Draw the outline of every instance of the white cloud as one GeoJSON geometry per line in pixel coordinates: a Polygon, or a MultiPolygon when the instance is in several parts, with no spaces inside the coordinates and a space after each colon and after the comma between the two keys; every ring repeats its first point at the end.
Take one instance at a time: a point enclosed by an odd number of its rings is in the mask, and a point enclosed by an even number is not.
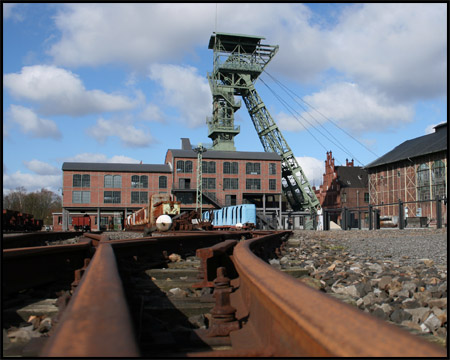
{"type": "Polygon", "coordinates": [[[186,51],[191,52],[194,46],[199,44],[200,38],[206,45],[213,28],[214,19],[212,15],[215,8],[214,4],[164,3],[147,4],[143,3],[133,4],[78,4],[67,5],[56,17],[56,25],[62,32],[61,40],[52,47],[49,52],[54,58],[56,63],[71,66],[86,65],[90,66],[114,62],[124,62],[138,68],[144,69],[150,62],[163,60],[173,56],[179,56],[186,51]]]}
{"type": "Polygon", "coordinates": [[[367,4],[350,7],[344,12],[338,25],[328,33],[332,46],[330,50],[330,65],[352,76],[354,80],[371,86],[398,100],[412,100],[425,97],[429,98],[446,94],[447,64],[447,17],[446,4],[431,4],[427,3],[405,4],[367,4]]]}
{"type": "Polygon", "coordinates": [[[321,184],[323,180],[324,166],[324,161],[311,157],[303,156],[305,157],[295,157],[298,163],[302,169],[311,186],[315,186],[317,187],[321,184]]]}
{"type": "Polygon", "coordinates": [[[180,114],[180,120],[186,125],[191,128],[204,126],[206,122],[206,116],[210,116],[212,110],[211,103],[211,94],[209,86],[204,76],[199,76],[196,69],[190,66],[183,67],[174,65],[160,64],[152,64],[149,69],[149,77],[160,84],[163,89],[164,99],[165,103],[177,109],[180,114]]]}
{"type": "Polygon", "coordinates": [[[62,182],[62,174],[58,175],[41,175],[33,173],[23,173],[19,171],[14,172],[16,173],[10,174],[3,173],[3,190],[12,190],[16,189],[19,185],[25,187],[28,192],[32,192],[37,191],[43,188],[56,192],[58,188],[61,188],[62,182]]]}
{"type": "Polygon", "coordinates": [[[53,66],[39,65],[23,67],[20,73],[14,73],[3,75],[4,85],[11,93],[15,97],[37,103],[40,107],[41,112],[48,115],[66,115],[79,116],[87,114],[109,111],[129,110],[136,106],[135,102],[122,95],[115,95],[106,93],[100,90],[87,90],[78,76],[67,70],[53,66]]]}
{"type": "Polygon", "coordinates": [[[115,155],[109,158],[106,155],[98,153],[81,153],[69,158],[64,159],[64,161],[69,162],[83,162],[106,163],[138,163],[141,161],[122,155],[115,155]]]}
{"type": "Polygon", "coordinates": [[[160,108],[155,104],[149,103],[144,108],[139,114],[139,118],[149,121],[164,122],[164,116],[160,108]]]}
{"type": "Polygon", "coordinates": [[[24,161],[25,166],[31,171],[39,175],[59,175],[61,174],[61,170],[47,163],[34,159],[30,161],[24,161]]]}
{"type": "Polygon", "coordinates": [[[35,138],[47,138],[60,139],[62,136],[55,122],[47,119],[40,118],[31,110],[25,107],[18,105],[11,105],[8,114],[9,119],[20,126],[22,132],[30,135],[35,138]]]}
{"type": "MultiPolygon", "coordinates": [[[[313,106],[315,110],[311,110],[302,114],[310,123],[316,126],[327,121],[322,115],[355,134],[359,134],[370,131],[377,131],[381,132],[404,125],[413,121],[414,109],[410,106],[390,103],[383,95],[370,92],[354,83],[336,83],[317,93],[304,97],[305,101],[313,106]]],[[[306,127],[310,127],[306,121],[299,119],[306,127]]],[[[303,129],[299,124],[298,131],[303,129]]]]}
{"type": "Polygon", "coordinates": [[[134,125],[130,124],[130,120],[126,117],[123,118],[108,120],[101,118],[98,119],[95,125],[87,130],[87,134],[96,139],[99,143],[103,144],[110,137],[118,137],[124,146],[133,148],[142,147],[146,147],[155,141],[149,132],[135,127],[134,125]]]}

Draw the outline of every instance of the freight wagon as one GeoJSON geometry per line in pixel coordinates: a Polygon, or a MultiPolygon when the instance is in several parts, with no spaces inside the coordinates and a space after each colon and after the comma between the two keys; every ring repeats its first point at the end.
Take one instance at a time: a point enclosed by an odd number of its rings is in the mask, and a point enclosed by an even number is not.
{"type": "Polygon", "coordinates": [[[242,205],[230,206],[215,210],[205,211],[202,216],[204,221],[211,221],[213,228],[235,228],[242,229],[240,228],[251,229],[256,226],[256,206],[253,204],[244,204],[242,205]]]}
{"type": "Polygon", "coordinates": [[[38,231],[42,230],[43,224],[43,220],[34,219],[33,215],[28,214],[13,210],[3,209],[2,216],[2,232],[17,231],[38,231]]]}
{"type": "Polygon", "coordinates": [[[73,216],[72,219],[72,227],[73,225],[75,231],[80,231],[78,230],[86,231],[90,231],[91,229],[91,220],[90,216],[86,214],[87,215],[81,216],[73,216]]]}
{"type": "Polygon", "coordinates": [[[169,194],[152,194],[149,205],[127,216],[125,226],[126,230],[133,231],[137,231],[152,232],[156,227],[156,220],[162,215],[167,215],[173,217],[180,214],[180,202],[172,201],[169,194]]]}

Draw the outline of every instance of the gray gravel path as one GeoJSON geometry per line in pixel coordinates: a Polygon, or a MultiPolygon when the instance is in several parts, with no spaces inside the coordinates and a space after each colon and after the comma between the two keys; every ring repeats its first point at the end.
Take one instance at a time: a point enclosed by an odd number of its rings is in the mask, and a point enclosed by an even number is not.
{"type": "Polygon", "coordinates": [[[347,231],[337,230],[317,232],[311,231],[296,231],[294,236],[319,238],[325,240],[334,242],[338,245],[344,246],[350,253],[364,257],[369,256],[381,260],[390,260],[398,263],[402,265],[415,265],[422,259],[432,259],[436,265],[447,266],[447,229],[427,229],[407,229],[403,230],[393,229],[382,229],[374,231],[360,230],[355,230],[347,231]]]}

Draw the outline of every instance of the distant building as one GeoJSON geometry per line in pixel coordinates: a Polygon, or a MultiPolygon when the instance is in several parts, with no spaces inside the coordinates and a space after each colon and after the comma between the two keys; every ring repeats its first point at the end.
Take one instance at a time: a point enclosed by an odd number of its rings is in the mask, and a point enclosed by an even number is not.
{"type": "MultiPolygon", "coordinates": [[[[379,207],[382,216],[398,216],[398,204],[399,199],[403,202],[411,202],[420,201],[420,203],[411,203],[405,204],[407,217],[426,217],[430,223],[436,221],[436,205],[428,200],[434,200],[438,195],[442,198],[447,198],[447,122],[435,127],[434,133],[415,138],[404,142],[365,167],[369,175],[369,183],[370,203],[387,205],[379,207]]],[[[448,209],[444,203],[442,212],[445,225],[447,221],[446,213],[448,209]]]]}
{"type": "MultiPolygon", "coordinates": [[[[327,152],[327,158],[325,162],[325,171],[323,175],[323,183],[318,189],[314,189],[317,197],[323,209],[340,209],[344,207],[349,208],[354,208],[367,206],[369,202],[368,180],[367,173],[362,167],[354,166],[354,161],[346,159],[346,166],[335,166],[335,160],[332,156],[332,151],[327,152]]],[[[341,219],[341,212],[330,212],[330,220],[339,223],[341,219]]],[[[352,226],[356,226],[355,224],[358,218],[358,212],[352,212],[352,226]]]]}
{"type": "MultiPolygon", "coordinates": [[[[197,171],[197,155],[192,149],[189,139],[183,138],[181,149],[168,149],[164,164],[79,163],[66,162],[62,165],[63,177],[63,212],[53,214],[54,231],[72,229],[72,217],[89,215],[92,230],[123,229],[125,216],[149,204],[150,196],[157,193],[171,193],[176,201],[181,201],[181,211],[196,209],[197,171]]],[[[202,168],[203,210],[238,204],[252,203],[256,205],[258,212],[264,215],[277,214],[281,221],[282,200],[281,177],[281,158],[275,153],[207,150],[203,155],[202,168]]]]}

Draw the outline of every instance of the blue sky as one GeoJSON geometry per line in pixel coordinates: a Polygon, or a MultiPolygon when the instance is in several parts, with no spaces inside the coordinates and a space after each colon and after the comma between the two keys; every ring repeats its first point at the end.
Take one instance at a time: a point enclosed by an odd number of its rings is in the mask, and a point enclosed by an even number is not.
{"type": "MultiPolygon", "coordinates": [[[[430,132],[434,126],[447,120],[447,4],[352,4],[246,3],[108,4],[71,3],[23,4],[3,3],[3,193],[23,185],[29,192],[45,188],[58,192],[62,185],[62,163],[66,161],[96,162],[163,163],[167,149],[180,147],[180,138],[189,136],[192,144],[212,142],[207,136],[206,116],[211,116],[212,99],[206,76],[212,69],[212,51],[208,49],[209,38],[214,31],[262,36],[266,44],[279,45],[279,50],[255,86],[307,176],[312,185],[320,185],[327,151],[332,151],[338,165],[353,157],[357,166],[366,165],[403,142],[430,132]]],[[[238,151],[264,151],[244,104],[235,116],[242,132],[234,139],[238,151]]]]}

